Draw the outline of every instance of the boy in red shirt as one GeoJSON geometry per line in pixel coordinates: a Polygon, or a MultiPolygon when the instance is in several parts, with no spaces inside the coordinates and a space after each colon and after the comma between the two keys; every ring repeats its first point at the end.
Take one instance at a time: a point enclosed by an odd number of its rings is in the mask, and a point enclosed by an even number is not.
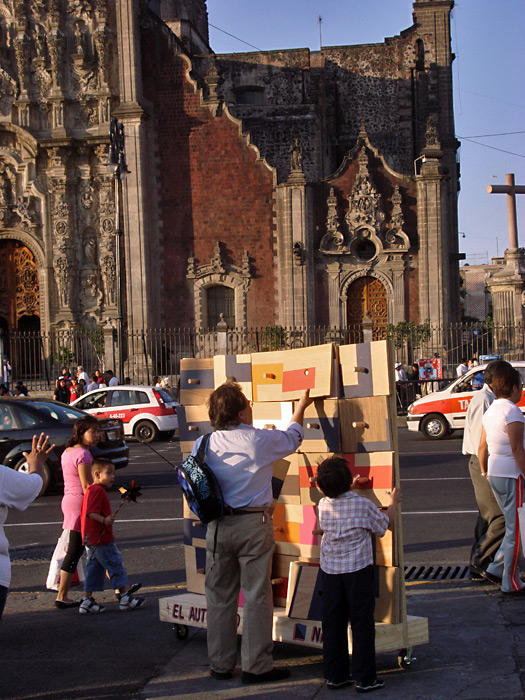
{"type": "Polygon", "coordinates": [[[105,607],[98,604],[93,597],[93,591],[103,591],[106,570],[119,601],[119,607],[121,611],[137,609],[144,604],[145,600],[131,595],[140,589],[141,584],[128,585],[128,579],[121,555],[114,542],[112,527],[115,517],[111,512],[111,505],[105,490],[113,485],[115,474],[114,464],[109,460],[101,458],[95,460],[92,464],[93,483],[85,491],[81,509],[81,525],[82,539],[87,551],[87,563],[84,587],[84,597],[80,605],[79,611],[81,615],[102,613],[105,607]]]}

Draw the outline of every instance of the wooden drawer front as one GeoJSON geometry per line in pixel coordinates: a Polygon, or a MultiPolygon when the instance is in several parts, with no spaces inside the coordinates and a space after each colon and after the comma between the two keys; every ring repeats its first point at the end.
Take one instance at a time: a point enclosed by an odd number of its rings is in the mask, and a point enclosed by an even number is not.
{"type": "Polygon", "coordinates": [[[252,400],[251,367],[251,354],[240,354],[238,355],[218,355],[213,358],[214,368],[214,386],[216,388],[226,382],[235,382],[239,384],[243,392],[248,400],[252,400]]]}
{"type": "Polygon", "coordinates": [[[341,434],[342,452],[347,453],[389,451],[393,450],[393,440],[392,427],[389,417],[389,407],[390,397],[384,396],[350,399],[340,399],[339,404],[339,415],[342,427],[341,434]]]}
{"type": "Polygon", "coordinates": [[[195,406],[189,405],[187,406],[181,406],[177,408],[177,412],[179,427],[180,448],[183,453],[190,453],[193,447],[195,440],[202,435],[213,432],[212,426],[209,421],[208,410],[205,405],[201,405],[195,406]]]}
{"type": "Polygon", "coordinates": [[[253,410],[253,427],[261,429],[269,429],[286,430],[291,420],[293,412],[293,403],[291,402],[279,402],[253,403],[252,412],[253,410]]]}
{"type": "Polygon", "coordinates": [[[393,390],[393,359],[390,345],[388,341],[376,341],[369,343],[339,346],[339,360],[341,368],[342,390],[344,398],[356,398],[370,396],[390,395],[393,390]]]}
{"type": "Polygon", "coordinates": [[[184,405],[197,405],[204,404],[214,389],[214,362],[213,358],[200,359],[192,358],[183,358],[181,362],[180,391],[180,403],[184,405]]]}
{"type": "Polygon", "coordinates": [[[333,346],[329,344],[307,348],[301,348],[293,350],[258,353],[252,354],[252,385],[254,401],[283,401],[301,398],[306,389],[310,389],[311,397],[329,396],[331,391],[333,346]]]}
{"type": "Polygon", "coordinates": [[[340,424],[338,412],[338,404],[337,400],[317,400],[306,409],[303,424],[304,438],[299,450],[302,452],[338,452],[340,449],[340,424]]]}

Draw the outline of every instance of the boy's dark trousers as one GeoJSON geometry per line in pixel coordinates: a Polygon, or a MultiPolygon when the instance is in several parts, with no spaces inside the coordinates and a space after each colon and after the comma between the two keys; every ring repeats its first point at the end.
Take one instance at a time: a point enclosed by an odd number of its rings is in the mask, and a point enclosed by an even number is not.
{"type": "Polygon", "coordinates": [[[352,676],[355,681],[368,685],[376,679],[374,610],[375,606],[374,585],[374,569],[371,565],[355,572],[333,575],[322,572],[323,652],[324,675],[327,680],[334,682],[343,682],[352,676]],[[350,618],[352,633],[352,674],[350,674],[348,643],[348,622],[350,618]]]}

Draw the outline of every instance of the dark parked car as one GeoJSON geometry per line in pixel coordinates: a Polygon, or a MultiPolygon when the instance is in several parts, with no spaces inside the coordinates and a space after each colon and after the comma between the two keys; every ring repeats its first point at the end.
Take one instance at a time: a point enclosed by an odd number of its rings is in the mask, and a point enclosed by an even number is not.
{"type": "MultiPolygon", "coordinates": [[[[5,397],[0,399],[0,463],[17,470],[27,469],[23,452],[31,451],[31,442],[33,434],[47,433],[50,438],[50,443],[57,445],[46,462],[48,488],[52,486],[61,486],[63,482],[61,466],[61,456],[73,432],[73,424],[77,419],[90,415],[85,412],[65,404],[46,399],[30,398],[9,398],[5,397]]],[[[100,440],[97,446],[90,450],[94,456],[103,456],[111,460],[117,469],[125,467],[128,463],[129,451],[124,439],[123,422],[118,419],[99,419],[100,427],[100,440]]]]}

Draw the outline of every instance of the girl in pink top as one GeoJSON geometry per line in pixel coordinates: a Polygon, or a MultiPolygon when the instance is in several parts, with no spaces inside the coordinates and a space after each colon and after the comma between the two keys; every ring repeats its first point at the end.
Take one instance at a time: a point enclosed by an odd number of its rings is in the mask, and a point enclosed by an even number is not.
{"type": "Polygon", "coordinates": [[[69,589],[80,558],[84,550],[82,543],[80,521],[80,513],[84,492],[92,482],[91,473],[91,466],[93,458],[88,448],[95,445],[99,442],[99,424],[96,418],[88,416],[75,421],[73,435],[67,444],[61,460],[64,483],[64,494],[61,505],[64,516],[63,529],[70,531],[68,549],[61,567],[60,583],[55,606],[60,609],[79,606],[79,601],[72,600],[68,596],[69,589]]]}

